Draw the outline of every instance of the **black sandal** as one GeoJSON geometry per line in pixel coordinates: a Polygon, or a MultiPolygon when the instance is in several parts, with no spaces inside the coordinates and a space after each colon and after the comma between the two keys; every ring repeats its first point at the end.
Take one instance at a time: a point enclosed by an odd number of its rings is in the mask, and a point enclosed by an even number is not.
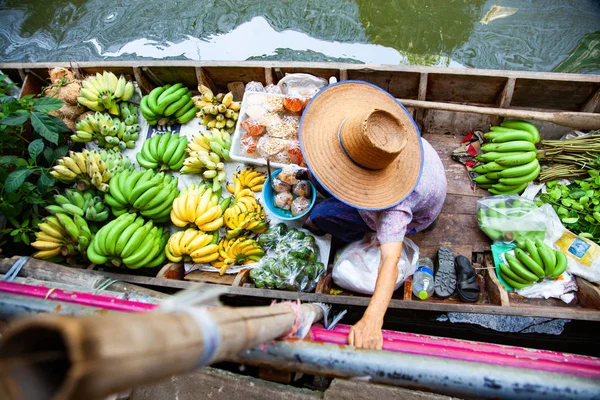
{"type": "Polygon", "coordinates": [[[458,284],[457,288],[460,299],[465,302],[475,302],[479,299],[480,289],[476,279],[476,274],[469,260],[464,256],[460,255],[457,256],[455,261],[456,269],[456,273],[458,277],[458,284]]]}
{"type": "Polygon", "coordinates": [[[457,279],[455,267],[454,256],[451,249],[447,247],[440,247],[438,251],[438,266],[435,274],[434,285],[434,289],[436,296],[442,299],[448,298],[453,294],[457,287],[457,279]]]}

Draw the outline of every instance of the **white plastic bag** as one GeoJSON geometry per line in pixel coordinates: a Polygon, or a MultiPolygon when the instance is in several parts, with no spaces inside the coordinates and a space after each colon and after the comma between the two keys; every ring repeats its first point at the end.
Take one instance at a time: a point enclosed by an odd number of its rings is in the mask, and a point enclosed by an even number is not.
{"type": "Polygon", "coordinates": [[[562,224],[558,216],[552,207],[548,203],[539,208],[544,212],[548,221],[548,229],[546,233],[545,242],[554,248],[562,252],[567,256],[568,264],[567,271],[574,275],[579,276],[591,282],[600,283],[600,246],[588,239],[583,238],[566,229],[562,224]]]}
{"type": "Polygon", "coordinates": [[[529,298],[543,298],[547,299],[552,297],[560,299],[568,304],[573,300],[575,296],[574,292],[576,292],[578,288],[576,281],[569,272],[565,272],[555,280],[545,279],[541,282],[537,283],[525,288],[516,290],[519,295],[529,298]]]}
{"type": "MultiPolygon", "coordinates": [[[[333,268],[332,277],[335,284],[344,289],[359,293],[368,294],[373,294],[378,275],[378,271],[380,260],[380,253],[379,244],[375,234],[369,234],[361,241],[352,243],[346,246],[339,254],[333,268]]],[[[405,237],[403,244],[401,257],[398,266],[398,276],[395,287],[396,291],[402,285],[406,278],[415,272],[419,255],[419,248],[414,242],[405,237]]]]}

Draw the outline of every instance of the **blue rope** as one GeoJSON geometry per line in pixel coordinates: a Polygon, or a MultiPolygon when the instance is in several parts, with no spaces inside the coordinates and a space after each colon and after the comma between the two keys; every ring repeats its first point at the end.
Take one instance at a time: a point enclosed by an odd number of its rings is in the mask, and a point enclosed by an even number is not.
{"type": "Polygon", "coordinates": [[[28,256],[24,256],[17,260],[2,279],[2,281],[13,282],[14,278],[17,277],[22,268],[26,262],[29,258],[28,256]]]}

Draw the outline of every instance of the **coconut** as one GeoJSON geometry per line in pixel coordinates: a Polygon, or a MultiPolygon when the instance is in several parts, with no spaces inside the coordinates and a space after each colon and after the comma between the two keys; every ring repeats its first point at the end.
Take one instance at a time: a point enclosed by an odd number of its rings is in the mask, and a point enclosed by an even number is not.
{"type": "Polygon", "coordinates": [[[77,100],[81,87],[78,82],[72,82],[64,86],[60,87],[56,96],[58,99],[62,100],[66,103],[75,105],[78,103],[77,100]]]}
{"type": "Polygon", "coordinates": [[[51,82],[54,84],[61,82],[62,78],[66,77],[68,82],[75,81],[75,77],[73,73],[68,69],[60,67],[61,68],[53,68],[49,70],[49,74],[51,82]]]}

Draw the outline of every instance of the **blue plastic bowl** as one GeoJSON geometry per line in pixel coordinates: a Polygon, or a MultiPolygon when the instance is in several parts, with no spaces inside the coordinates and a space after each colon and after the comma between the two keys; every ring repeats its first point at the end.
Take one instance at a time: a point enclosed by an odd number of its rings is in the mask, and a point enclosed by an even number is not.
{"type": "Polygon", "coordinates": [[[311,188],[311,192],[310,205],[306,212],[297,216],[293,216],[290,210],[285,210],[275,206],[274,202],[276,194],[272,188],[270,179],[275,179],[282,169],[278,169],[272,173],[271,177],[267,178],[263,186],[262,193],[263,201],[267,209],[278,218],[282,220],[295,220],[306,216],[311,210],[315,204],[317,195],[316,190],[312,182],[308,181],[311,188]]]}

